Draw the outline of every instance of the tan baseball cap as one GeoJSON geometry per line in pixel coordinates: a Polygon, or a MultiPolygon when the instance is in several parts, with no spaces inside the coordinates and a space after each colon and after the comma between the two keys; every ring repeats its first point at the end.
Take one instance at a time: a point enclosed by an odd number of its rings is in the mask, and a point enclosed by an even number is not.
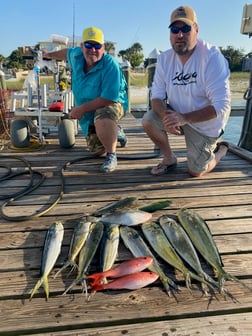
{"type": "Polygon", "coordinates": [[[173,11],[171,15],[169,28],[177,21],[181,21],[191,26],[195,23],[197,23],[197,17],[195,12],[191,7],[187,6],[181,6],[179,7],[173,11]]]}

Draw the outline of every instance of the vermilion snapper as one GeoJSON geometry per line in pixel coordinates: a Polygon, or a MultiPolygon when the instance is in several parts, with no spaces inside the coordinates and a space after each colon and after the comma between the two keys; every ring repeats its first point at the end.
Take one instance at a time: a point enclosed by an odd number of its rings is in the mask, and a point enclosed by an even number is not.
{"type": "Polygon", "coordinates": [[[123,276],[105,284],[97,284],[93,286],[92,287],[92,292],[109,289],[115,290],[120,289],[125,289],[134,290],[142,288],[157,280],[159,277],[159,275],[153,272],[137,272],[139,273],[130,274],[123,276]]]}
{"type": "Polygon", "coordinates": [[[140,272],[145,269],[149,267],[152,263],[154,258],[147,256],[143,257],[139,257],[135,258],[125,261],[116,267],[106,271],[97,273],[87,276],[87,279],[89,279],[93,280],[91,286],[92,287],[98,285],[104,280],[109,277],[114,278],[118,278],[127,275],[140,272]]]}

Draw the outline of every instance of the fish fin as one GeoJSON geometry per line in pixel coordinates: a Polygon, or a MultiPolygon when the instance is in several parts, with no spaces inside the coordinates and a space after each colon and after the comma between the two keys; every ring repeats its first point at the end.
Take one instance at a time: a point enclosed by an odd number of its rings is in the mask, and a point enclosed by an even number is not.
{"type": "Polygon", "coordinates": [[[40,288],[44,281],[44,277],[41,277],[37,282],[32,291],[30,295],[30,301],[34,295],[38,290],[40,288]]]}

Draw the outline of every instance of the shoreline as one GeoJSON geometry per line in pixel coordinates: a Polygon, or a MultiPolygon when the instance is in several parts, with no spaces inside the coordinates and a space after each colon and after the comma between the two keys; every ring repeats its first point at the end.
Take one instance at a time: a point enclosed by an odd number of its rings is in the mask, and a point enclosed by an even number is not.
{"type": "MultiPolygon", "coordinates": [[[[130,87],[130,92],[129,90],[130,96],[130,103],[134,105],[137,104],[147,104],[148,98],[148,88],[144,88],[130,87]]],[[[242,90],[243,88],[237,85],[231,85],[231,101],[235,104],[233,105],[242,106],[246,104],[246,100],[243,98],[248,86],[248,82],[247,85],[243,85],[244,89],[243,93],[242,90]],[[234,102],[239,102],[239,104],[238,105],[234,102]]]]}

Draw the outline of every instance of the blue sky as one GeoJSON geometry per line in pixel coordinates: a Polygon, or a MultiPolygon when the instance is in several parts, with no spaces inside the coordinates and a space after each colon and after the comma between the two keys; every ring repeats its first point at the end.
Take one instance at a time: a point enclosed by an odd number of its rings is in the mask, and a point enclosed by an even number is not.
{"type": "Polygon", "coordinates": [[[171,11],[180,5],[188,5],[194,8],[198,16],[199,30],[199,37],[204,39],[211,43],[225,48],[230,45],[236,48],[243,48],[245,53],[252,52],[252,38],[241,34],[240,30],[243,6],[249,2],[242,0],[190,0],[186,1],[168,0],[100,0],[93,1],[81,0],[45,0],[41,1],[31,0],[0,0],[1,9],[0,32],[0,54],[6,57],[19,46],[26,45],[35,45],[38,41],[49,41],[51,34],[55,34],[67,36],[72,36],[74,31],[76,36],[81,36],[83,29],[92,25],[99,27],[104,31],[105,40],[116,42],[116,52],[129,48],[135,42],[141,43],[146,58],[154,48],[164,51],[170,47],[168,28],[171,11]]]}

